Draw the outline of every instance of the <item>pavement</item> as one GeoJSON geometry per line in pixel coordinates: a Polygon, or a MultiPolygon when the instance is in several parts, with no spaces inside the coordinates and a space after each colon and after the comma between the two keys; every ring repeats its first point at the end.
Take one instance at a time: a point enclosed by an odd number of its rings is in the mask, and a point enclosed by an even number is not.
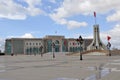
{"type": "Polygon", "coordinates": [[[81,61],[79,57],[80,56],[67,56],[63,53],[55,53],[55,57],[53,60],[52,54],[48,53],[50,54],[44,54],[42,58],[40,55],[33,56],[35,55],[22,55],[12,56],[8,55],[4,56],[0,56],[0,80],[120,80],[120,56],[107,56],[99,55],[101,56],[89,55],[83,55],[83,60],[81,61]]]}

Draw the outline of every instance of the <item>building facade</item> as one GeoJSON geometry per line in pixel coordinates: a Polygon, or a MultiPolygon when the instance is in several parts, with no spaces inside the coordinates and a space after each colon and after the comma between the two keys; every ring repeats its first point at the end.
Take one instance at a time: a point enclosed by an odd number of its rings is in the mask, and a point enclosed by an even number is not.
{"type": "Polygon", "coordinates": [[[44,38],[16,38],[6,39],[5,46],[5,54],[24,54],[28,55],[33,54],[38,54],[51,52],[55,51],[53,52],[79,52],[80,50],[82,51],[86,50],[88,45],[92,42],[92,39],[84,39],[84,41],[82,45],[81,46],[80,48],[80,44],[75,40],[77,39],[71,38],[66,38],[63,36],[51,35],[47,35],[49,36],[45,36],[44,38]]]}

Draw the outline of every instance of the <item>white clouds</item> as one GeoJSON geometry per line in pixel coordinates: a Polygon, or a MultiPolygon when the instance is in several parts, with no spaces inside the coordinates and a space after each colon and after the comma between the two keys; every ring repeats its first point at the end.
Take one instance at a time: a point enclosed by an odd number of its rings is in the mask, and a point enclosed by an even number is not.
{"type": "Polygon", "coordinates": [[[27,9],[28,11],[28,15],[33,16],[40,15],[38,14],[44,13],[38,8],[31,7],[27,9]]]}
{"type": "Polygon", "coordinates": [[[57,9],[57,11],[56,15],[58,15],[58,13],[65,14],[60,12],[66,12],[67,14],[61,17],[65,17],[77,14],[82,14],[86,15],[93,14],[93,11],[96,11],[98,13],[102,13],[103,14],[107,12],[109,12],[113,10],[117,11],[118,10],[120,9],[119,2],[120,4],[120,0],[115,0],[117,1],[111,0],[64,0],[63,4],[57,9]],[[61,9],[59,8],[64,9],[62,11],[58,9],[61,9]]]}
{"type": "Polygon", "coordinates": [[[82,26],[87,26],[87,23],[85,22],[80,22],[72,20],[68,20],[65,18],[70,16],[68,12],[64,10],[66,9],[62,8],[59,8],[54,11],[57,13],[50,14],[50,17],[59,24],[64,25],[65,25],[69,28],[68,29],[78,28],[82,26]]]}
{"type": "MultiPolygon", "coordinates": [[[[120,17],[120,5],[119,7],[120,0],[115,0],[117,1],[111,0],[63,0],[63,2],[59,7],[52,11],[50,11],[54,13],[50,13],[50,17],[54,20],[61,24],[61,21],[59,20],[63,20],[70,21],[66,19],[68,17],[78,15],[88,15],[93,13],[93,11],[97,11],[95,12],[102,14],[107,13],[113,10],[114,11],[115,11],[114,13],[109,15],[107,18],[108,21],[116,21],[120,20],[119,15],[120,17]],[[54,19],[55,18],[57,19],[54,19]]],[[[39,8],[41,7],[38,7],[43,5],[41,5],[42,0],[17,0],[17,4],[14,0],[0,0],[0,18],[15,19],[26,19],[28,15],[29,16],[34,16],[44,13],[44,11],[39,8]],[[26,3],[27,6],[24,6],[23,3],[26,3]]],[[[48,2],[51,2],[57,4],[56,1],[57,0],[51,0],[48,2]]]]}
{"type": "Polygon", "coordinates": [[[56,3],[56,0],[48,0],[52,3],[56,3]]]}
{"type": "MultiPolygon", "coordinates": [[[[85,22],[79,22],[72,20],[68,20],[59,16],[58,14],[58,16],[53,14],[49,16],[51,17],[51,18],[59,24],[64,25],[65,25],[69,28],[68,29],[80,28],[79,27],[83,26],[87,26],[87,23],[85,22]]],[[[63,16],[62,14],[61,16],[63,16]]]]}
{"type": "MultiPolygon", "coordinates": [[[[69,28],[68,29],[78,28],[82,26],[87,26],[87,23],[85,22],[80,22],[72,20],[67,20],[66,18],[73,15],[80,14],[82,10],[80,10],[79,6],[80,8],[80,3],[84,2],[82,0],[82,2],[79,0],[64,0],[63,4],[59,7],[60,8],[55,9],[55,12],[51,14],[50,15],[51,18],[59,24],[64,25],[65,25],[69,28]]],[[[88,4],[89,4],[89,2],[85,2],[88,4]]]]}
{"type": "Polygon", "coordinates": [[[27,4],[28,2],[29,7],[27,8],[28,14],[32,15],[30,16],[40,15],[38,14],[42,13],[42,9],[41,11],[40,8],[34,7],[38,5],[39,7],[41,4],[41,0],[24,0],[27,4]]]}
{"type": "Polygon", "coordinates": [[[36,7],[36,5],[40,5],[41,0],[24,0],[26,1],[22,0],[25,2],[27,2],[25,3],[29,5],[26,7],[21,4],[17,3],[12,0],[0,0],[0,18],[12,19],[16,20],[17,19],[21,19],[22,20],[27,18],[27,16],[33,16],[38,15],[42,13],[42,9],[41,11],[40,9],[36,7]]]}
{"type": "Polygon", "coordinates": [[[22,38],[34,38],[34,36],[30,33],[25,33],[25,34],[20,37],[22,38]]]}
{"type": "Polygon", "coordinates": [[[117,12],[107,17],[107,21],[120,21],[120,11],[117,11],[117,12]]]}
{"type": "Polygon", "coordinates": [[[30,33],[25,33],[25,34],[18,36],[9,36],[6,38],[36,38],[30,33]]]}
{"type": "Polygon", "coordinates": [[[11,0],[1,0],[0,3],[0,17],[3,18],[14,19],[21,18],[19,19],[24,19],[27,17],[22,13],[19,11],[25,12],[25,8],[24,8],[21,6],[16,4],[11,0]]]}
{"type": "MultiPolygon", "coordinates": [[[[80,15],[80,14],[83,15],[88,15],[93,13],[93,11],[97,11],[95,12],[100,13],[102,14],[107,13],[113,10],[114,11],[116,12],[114,13],[109,15],[107,18],[108,21],[116,21],[120,20],[120,5],[119,7],[120,0],[115,0],[117,1],[111,0],[64,0],[62,4],[59,7],[52,11],[50,11],[54,13],[48,13],[53,20],[60,24],[65,24],[63,21],[63,20],[68,22],[67,23],[69,23],[69,21],[71,21],[72,20],[68,20],[66,18],[71,16],[80,15]]],[[[20,19],[22,20],[27,18],[27,16],[34,16],[44,13],[44,11],[40,9],[41,8],[37,6],[43,6],[41,5],[42,0],[16,0],[18,1],[17,3],[13,0],[0,0],[0,18],[15,19],[20,19]],[[24,6],[23,3],[26,3],[27,6],[24,6]]],[[[56,5],[56,0],[50,0],[49,2],[55,3],[56,5]]],[[[78,22],[77,20],[76,22],[78,22]]],[[[79,23],[81,23],[80,21],[79,23]]],[[[67,25],[69,24],[66,24],[67,25]]]]}
{"type": "Polygon", "coordinates": [[[23,1],[27,2],[30,7],[34,7],[36,5],[40,5],[41,4],[41,0],[25,0],[23,1]]]}
{"type": "Polygon", "coordinates": [[[78,28],[82,26],[87,26],[87,23],[85,22],[80,22],[72,21],[68,21],[68,25],[67,23],[68,29],[78,28]]]}
{"type": "MultiPolygon", "coordinates": [[[[68,23],[72,21],[71,20],[67,20],[68,17],[78,15],[92,15],[95,10],[98,14],[110,14],[107,18],[108,21],[116,21],[120,20],[120,13],[119,9],[120,11],[120,5],[119,7],[120,0],[115,0],[117,1],[111,0],[64,0],[60,7],[57,8],[57,10],[56,8],[54,12],[50,14],[50,17],[59,24],[60,24],[64,25],[63,24],[68,26],[68,28],[71,28],[72,25],[71,25],[68,23]],[[113,11],[115,12],[112,14],[108,13],[110,12],[113,11]]],[[[72,28],[76,28],[79,26],[77,25],[78,23],[78,21],[76,21],[77,24],[72,27],[72,28]]],[[[80,25],[83,26],[87,26],[85,25],[80,25]]],[[[82,23],[80,22],[79,22],[80,24],[82,23]]]]}

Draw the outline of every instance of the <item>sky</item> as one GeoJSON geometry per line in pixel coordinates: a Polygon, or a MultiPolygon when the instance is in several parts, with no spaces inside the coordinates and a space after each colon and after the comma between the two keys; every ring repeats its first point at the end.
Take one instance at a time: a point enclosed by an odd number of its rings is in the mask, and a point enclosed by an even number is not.
{"type": "Polygon", "coordinates": [[[120,6],[120,0],[0,0],[0,28],[1,26],[0,33],[0,50],[4,50],[4,44],[6,39],[13,38],[42,38],[47,35],[63,35],[67,38],[78,38],[80,34],[83,38],[93,38],[93,26],[95,23],[95,18],[93,13],[96,12],[96,23],[99,24],[100,32],[100,36],[102,41],[106,46],[107,42],[107,36],[110,36],[111,38],[110,42],[112,46],[112,48],[118,48],[120,49],[120,6]]]}

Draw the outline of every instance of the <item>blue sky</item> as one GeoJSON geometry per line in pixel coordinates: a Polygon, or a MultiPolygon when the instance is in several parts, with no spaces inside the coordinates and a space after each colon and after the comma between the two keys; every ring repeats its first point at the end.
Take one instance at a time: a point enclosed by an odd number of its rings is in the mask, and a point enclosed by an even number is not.
{"type": "Polygon", "coordinates": [[[84,39],[85,38],[91,38],[93,37],[93,33],[94,17],[93,12],[95,11],[97,15],[97,24],[101,25],[100,26],[100,32],[101,40],[106,44],[107,44],[107,40],[106,38],[108,35],[112,37],[111,38],[112,47],[119,48],[120,48],[120,44],[119,39],[120,41],[120,34],[119,36],[120,30],[120,5],[119,7],[120,1],[118,0],[71,0],[0,0],[0,27],[1,25],[0,34],[0,48],[3,49],[4,45],[5,39],[10,38],[36,38],[42,38],[47,35],[63,35],[67,38],[76,38],[80,35],[82,35],[84,39]]]}

